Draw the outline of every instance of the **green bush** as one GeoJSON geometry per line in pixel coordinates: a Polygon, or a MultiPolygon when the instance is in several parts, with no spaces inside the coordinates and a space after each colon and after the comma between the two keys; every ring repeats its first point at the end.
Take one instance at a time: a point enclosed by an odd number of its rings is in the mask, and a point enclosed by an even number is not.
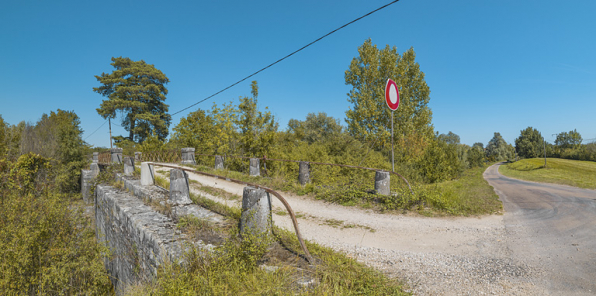
{"type": "Polygon", "coordinates": [[[14,163],[4,160],[0,161],[0,178],[2,182],[0,189],[1,200],[0,211],[0,259],[0,291],[6,294],[39,295],[108,294],[112,292],[112,287],[101,258],[107,254],[107,249],[95,241],[95,234],[90,221],[83,213],[81,208],[72,204],[74,196],[61,193],[54,187],[50,172],[50,160],[34,154],[24,154],[14,163]]]}

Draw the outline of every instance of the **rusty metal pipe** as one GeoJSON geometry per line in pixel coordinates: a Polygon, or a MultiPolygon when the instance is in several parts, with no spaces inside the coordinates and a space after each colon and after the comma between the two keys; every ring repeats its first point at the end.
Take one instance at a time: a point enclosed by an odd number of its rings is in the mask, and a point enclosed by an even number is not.
{"type": "Polygon", "coordinates": [[[298,225],[295,214],[287,201],[277,192],[272,189],[263,186],[221,176],[203,172],[190,168],[180,166],[176,166],[160,163],[153,162],[149,162],[149,164],[159,166],[177,169],[181,169],[186,171],[195,173],[232,182],[243,185],[251,186],[257,188],[262,189],[278,198],[286,208],[292,220],[295,229],[296,235],[303,250],[306,258],[309,263],[314,264],[313,259],[306,246],[303,240],[299,230],[298,225]]]}
{"type": "MultiPolygon", "coordinates": [[[[311,164],[334,166],[352,168],[357,169],[361,169],[373,171],[385,171],[378,169],[365,167],[349,165],[337,164],[328,163],[314,162],[306,161],[310,164],[311,164]]],[[[393,174],[399,176],[407,185],[412,195],[414,195],[412,188],[410,184],[405,177],[404,178],[401,174],[391,171],[387,171],[391,174],[393,174]]],[[[293,162],[298,163],[301,161],[293,160],[278,159],[266,158],[265,156],[260,159],[263,159],[264,161],[268,160],[272,161],[289,162],[293,162]]],[[[251,157],[249,157],[228,155],[227,157],[241,158],[245,158],[246,159],[251,157]]],[[[202,154],[198,154],[196,155],[209,156],[216,156],[214,155],[202,154]]]]}

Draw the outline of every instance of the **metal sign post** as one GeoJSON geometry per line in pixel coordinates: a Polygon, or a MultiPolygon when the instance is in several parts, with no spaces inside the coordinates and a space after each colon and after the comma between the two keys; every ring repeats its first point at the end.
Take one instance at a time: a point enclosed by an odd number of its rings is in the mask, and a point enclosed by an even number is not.
{"type": "Polygon", "coordinates": [[[395,172],[394,167],[394,148],[393,131],[393,110],[391,113],[391,134],[392,152],[392,172],[395,172]]]}
{"type": "Polygon", "coordinates": [[[392,172],[394,172],[394,154],[393,131],[393,115],[394,111],[398,108],[400,100],[399,97],[399,92],[396,83],[392,79],[388,79],[386,85],[385,92],[385,96],[386,102],[388,106],[391,110],[391,133],[392,155],[392,172]]]}

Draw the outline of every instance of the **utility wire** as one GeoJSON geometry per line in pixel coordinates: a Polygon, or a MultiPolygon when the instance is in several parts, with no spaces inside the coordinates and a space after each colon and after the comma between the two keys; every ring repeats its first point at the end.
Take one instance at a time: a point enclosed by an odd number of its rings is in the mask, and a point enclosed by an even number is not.
{"type": "Polygon", "coordinates": [[[92,133],[84,139],[82,140],[84,141],[91,136],[96,132],[102,127],[104,126],[107,121],[108,123],[108,120],[105,120],[103,124],[100,126],[92,133]]]}
{"type": "Polygon", "coordinates": [[[187,107],[172,114],[172,116],[184,111],[215,96],[236,85],[261,72],[282,61],[297,53],[319,41],[332,34],[346,27],[351,24],[356,22],[370,15],[391,5],[399,1],[400,0],[395,0],[370,12],[343,25],[336,29],[328,33],[306,45],[276,61],[257,71],[230,85],[227,87],[207,97],[187,107]]]}

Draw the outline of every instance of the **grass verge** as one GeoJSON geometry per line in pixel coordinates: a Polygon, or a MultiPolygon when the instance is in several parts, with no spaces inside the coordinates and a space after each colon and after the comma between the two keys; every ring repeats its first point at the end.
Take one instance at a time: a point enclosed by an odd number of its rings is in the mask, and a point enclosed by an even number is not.
{"type": "Polygon", "coordinates": [[[531,181],[539,182],[560,184],[589,189],[596,189],[596,162],[551,158],[547,158],[547,168],[544,167],[544,158],[534,158],[532,159],[525,159],[512,163],[505,164],[500,166],[499,171],[503,175],[514,178],[531,181]]]}
{"type": "Polygon", "coordinates": [[[296,180],[288,181],[279,176],[265,177],[251,177],[243,173],[227,170],[220,170],[216,171],[208,167],[202,166],[194,166],[198,170],[248,182],[256,183],[274,189],[293,193],[299,195],[309,195],[313,197],[347,206],[358,206],[364,208],[370,208],[381,211],[415,211],[427,216],[464,216],[502,213],[502,205],[493,189],[483,177],[483,173],[487,166],[467,169],[459,179],[433,184],[413,185],[414,196],[407,187],[398,184],[402,181],[392,177],[392,196],[385,196],[374,193],[374,182],[355,182],[344,186],[308,184],[302,187],[296,180]]]}

